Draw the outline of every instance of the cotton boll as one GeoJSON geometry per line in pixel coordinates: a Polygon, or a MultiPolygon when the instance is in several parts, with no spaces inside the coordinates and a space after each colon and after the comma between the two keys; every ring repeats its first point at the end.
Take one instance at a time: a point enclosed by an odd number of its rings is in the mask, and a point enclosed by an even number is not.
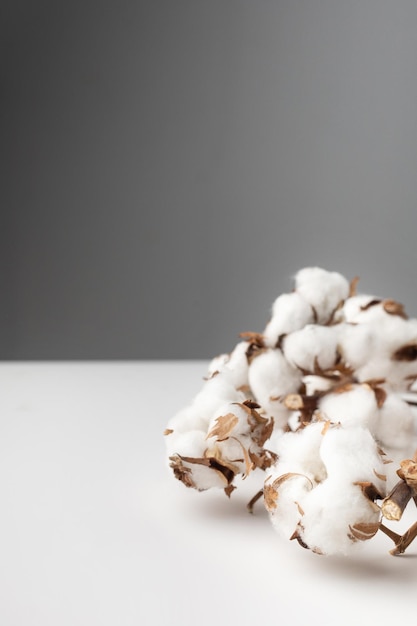
{"type": "Polygon", "coordinates": [[[272,348],[276,347],[280,337],[301,328],[307,324],[314,322],[314,314],[311,306],[297,291],[292,293],[280,295],[275,301],[272,307],[272,316],[263,333],[265,345],[272,348]]]}
{"type": "Polygon", "coordinates": [[[346,386],[345,391],[329,393],[319,400],[318,408],[320,413],[324,419],[336,423],[340,423],[346,426],[352,426],[361,425],[370,428],[373,432],[376,427],[378,407],[375,393],[369,385],[356,385],[353,384],[346,386]]]}
{"type": "Polygon", "coordinates": [[[304,512],[299,525],[299,535],[302,541],[312,550],[319,553],[329,555],[339,554],[348,555],[356,545],[360,545],[362,541],[373,536],[377,530],[380,516],[379,512],[364,495],[359,486],[348,483],[341,484],[336,480],[328,479],[319,485],[303,499],[302,507],[304,512]]]}
{"type": "Polygon", "coordinates": [[[282,435],[276,443],[275,450],[279,458],[274,470],[282,474],[288,471],[298,472],[307,475],[314,481],[321,481],[328,475],[319,453],[323,438],[323,423],[314,422],[310,424],[305,428],[294,432],[288,432],[282,435]]]}
{"type": "Polygon", "coordinates": [[[289,415],[288,411],[279,400],[289,393],[297,391],[301,380],[301,373],[289,365],[281,351],[278,349],[268,349],[256,357],[250,364],[248,376],[249,384],[255,399],[262,407],[267,414],[274,416],[278,427],[282,427],[289,415]]]}
{"type": "Polygon", "coordinates": [[[355,370],[368,363],[371,356],[376,350],[379,352],[380,348],[377,335],[372,325],[368,324],[354,325],[345,324],[339,338],[339,350],[342,359],[345,364],[355,370]]]}
{"type": "Polygon", "coordinates": [[[317,316],[317,321],[322,324],[327,323],[331,318],[334,312],[349,295],[350,286],[345,277],[336,272],[330,272],[318,267],[308,267],[299,271],[295,277],[295,287],[297,292],[312,306],[313,306],[317,316]]]}
{"type": "Polygon", "coordinates": [[[417,375],[417,327],[416,320],[405,320],[397,316],[391,316],[377,324],[365,324],[356,326],[357,329],[366,327],[372,339],[367,358],[362,363],[358,363],[355,374],[360,381],[377,378],[386,378],[386,385],[397,391],[406,390],[412,378],[417,375]]]}
{"type": "Polygon", "coordinates": [[[383,494],[385,490],[385,476],[384,465],[375,440],[368,429],[360,426],[341,427],[329,428],[324,437],[320,449],[320,456],[325,466],[329,478],[336,480],[341,484],[346,482],[351,483],[363,481],[369,481],[373,483],[378,491],[383,494]]]}
{"type": "Polygon", "coordinates": [[[289,364],[280,349],[268,349],[255,358],[251,363],[249,369],[249,384],[254,393],[256,399],[262,405],[264,401],[271,397],[278,397],[297,390],[301,380],[301,376],[300,372],[289,364]]]}
{"type": "Polygon", "coordinates": [[[324,370],[334,367],[339,357],[338,348],[339,338],[342,330],[339,325],[333,326],[324,326],[309,324],[302,329],[294,332],[286,336],[283,345],[283,352],[288,362],[294,367],[314,373],[318,367],[324,370]]]}
{"type": "Polygon", "coordinates": [[[385,495],[386,483],[384,464],[376,443],[370,432],[365,428],[352,426],[348,427],[341,426],[328,429],[321,440],[320,455],[327,472],[327,478],[306,496],[302,503],[304,513],[299,526],[299,536],[311,549],[326,554],[347,554],[356,542],[371,538],[378,528],[379,518],[379,510],[364,491],[368,485],[382,497],[385,495]]]}
{"type": "Polygon", "coordinates": [[[379,520],[379,510],[364,492],[367,485],[375,485],[374,490],[383,496],[385,492],[382,460],[375,441],[367,429],[356,427],[345,428],[335,425],[326,428],[322,422],[313,422],[297,433],[286,433],[279,441],[277,448],[279,459],[265,485],[265,502],[275,529],[289,537],[296,536],[314,551],[325,554],[347,554],[355,543],[371,537],[377,531],[379,520]]]}

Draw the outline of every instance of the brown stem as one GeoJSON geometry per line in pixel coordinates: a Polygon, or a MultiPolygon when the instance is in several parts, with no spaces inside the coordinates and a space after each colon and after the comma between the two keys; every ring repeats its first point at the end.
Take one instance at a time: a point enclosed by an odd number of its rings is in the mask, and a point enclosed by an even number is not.
{"type": "Polygon", "coordinates": [[[389,520],[398,521],[400,520],[405,509],[412,496],[412,489],[405,481],[401,480],[394,487],[388,496],[383,500],[381,508],[384,517],[389,520]]]}
{"type": "Polygon", "coordinates": [[[401,539],[401,535],[398,534],[393,531],[381,523],[379,527],[379,529],[391,539],[396,545],[401,539]]]}
{"type": "Polygon", "coordinates": [[[253,510],[254,506],[258,500],[262,497],[264,492],[262,488],[260,491],[256,493],[254,497],[251,499],[247,505],[247,510],[248,508],[249,513],[253,514],[253,510]]]}
{"type": "Polygon", "coordinates": [[[417,536],[417,522],[415,522],[404,534],[396,544],[395,548],[390,551],[390,555],[391,554],[395,556],[404,553],[406,549],[417,536]]]}

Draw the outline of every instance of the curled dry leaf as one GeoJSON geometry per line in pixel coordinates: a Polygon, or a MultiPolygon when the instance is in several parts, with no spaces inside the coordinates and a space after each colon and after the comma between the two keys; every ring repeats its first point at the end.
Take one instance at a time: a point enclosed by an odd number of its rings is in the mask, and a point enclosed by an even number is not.
{"type": "Polygon", "coordinates": [[[179,455],[174,455],[169,458],[170,462],[170,466],[172,469],[175,477],[179,480],[187,487],[196,488],[196,486],[191,476],[192,472],[191,468],[184,465],[182,460],[179,455]]]}
{"type": "MultiPolygon", "coordinates": [[[[226,478],[228,483],[232,482],[235,476],[235,475],[239,473],[239,467],[232,462],[223,458],[220,447],[215,445],[205,451],[204,456],[204,460],[209,460],[209,466],[221,472],[226,478]]],[[[236,459],[235,462],[242,462],[244,459],[236,459]]]]}
{"type": "Polygon", "coordinates": [[[250,450],[249,451],[249,455],[252,462],[253,466],[262,470],[265,470],[272,466],[277,460],[277,454],[267,449],[263,449],[260,453],[256,453],[250,450]]]}
{"type": "Polygon", "coordinates": [[[373,482],[367,481],[359,481],[352,483],[357,486],[359,486],[363,494],[369,501],[373,509],[379,511],[379,508],[374,501],[378,500],[382,500],[383,496],[377,488],[373,482]]]}
{"type": "Polygon", "coordinates": [[[383,301],[383,307],[386,312],[391,315],[396,315],[404,319],[408,319],[408,316],[405,311],[404,305],[394,300],[387,299],[383,301]]]}
{"type": "Polygon", "coordinates": [[[248,331],[249,332],[241,332],[239,335],[243,340],[248,342],[248,347],[246,351],[246,355],[249,365],[254,358],[258,356],[266,350],[264,340],[264,336],[260,333],[248,331]]]}
{"type": "Polygon", "coordinates": [[[288,472],[276,478],[271,484],[266,482],[264,488],[264,492],[265,506],[270,512],[276,509],[277,505],[278,494],[278,490],[282,483],[283,483],[287,480],[297,476],[301,476],[304,478],[313,486],[311,480],[305,475],[300,473],[294,472],[288,472]]]}
{"type": "Polygon", "coordinates": [[[325,420],[324,423],[321,433],[321,435],[325,435],[329,429],[331,425],[331,421],[329,420],[325,420]]]}
{"type": "Polygon", "coordinates": [[[231,493],[237,488],[232,484],[231,484],[224,488],[225,495],[226,494],[230,499],[231,493]]]}
{"type": "Polygon", "coordinates": [[[374,467],[373,472],[377,478],[378,478],[384,482],[388,481],[387,480],[387,476],[384,474],[377,472],[377,471],[374,467]]]}
{"type": "Polygon", "coordinates": [[[413,495],[417,495],[417,463],[413,460],[407,459],[400,462],[400,468],[397,472],[400,478],[402,478],[413,491],[413,495]]]}
{"type": "Polygon", "coordinates": [[[251,438],[261,449],[265,443],[270,437],[273,431],[274,425],[274,420],[272,417],[269,419],[262,417],[257,410],[260,406],[258,403],[248,400],[242,403],[236,403],[246,412],[248,423],[250,430],[251,438]]]}
{"type": "Polygon", "coordinates": [[[278,493],[274,486],[269,484],[265,484],[263,492],[265,505],[268,511],[273,511],[276,509],[277,505],[278,493]]]}
{"type": "Polygon", "coordinates": [[[382,301],[381,299],[376,298],[369,301],[369,302],[364,305],[363,304],[360,308],[361,311],[366,311],[375,306],[379,305],[382,301]]]}
{"type": "Polygon", "coordinates": [[[355,276],[350,282],[349,287],[349,297],[353,297],[356,296],[357,292],[357,286],[359,282],[360,279],[359,276],[355,276]]]}
{"type": "Polygon", "coordinates": [[[410,344],[404,346],[400,348],[391,356],[394,361],[402,361],[411,362],[417,360],[417,344],[410,344]]]}
{"type": "Polygon", "coordinates": [[[222,441],[228,438],[236,425],[238,424],[239,420],[237,416],[232,413],[227,414],[219,417],[215,420],[216,424],[207,435],[206,439],[213,437],[217,437],[217,441],[222,441]]]}
{"type": "Polygon", "coordinates": [[[380,525],[378,521],[373,523],[357,523],[353,525],[349,525],[351,539],[356,540],[363,541],[371,539],[378,531],[380,525]]]}
{"type": "Polygon", "coordinates": [[[371,389],[374,393],[376,402],[378,408],[382,408],[384,404],[387,397],[387,393],[385,389],[379,385],[385,384],[385,379],[375,379],[371,380],[365,381],[360,385],[365,388],[371,389]]]}

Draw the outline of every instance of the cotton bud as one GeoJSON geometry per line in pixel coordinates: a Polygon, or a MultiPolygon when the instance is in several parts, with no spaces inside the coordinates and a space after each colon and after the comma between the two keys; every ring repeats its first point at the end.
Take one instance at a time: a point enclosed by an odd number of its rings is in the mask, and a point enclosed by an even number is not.
{"type": "Polygon", "coordinates": [[[318,323],[323,324],[327,323],[331,320],[334,313],[343,303],[349,294],[350,288],[349,282],[340,274],[336,272],[330,272],[318,267],[310,267],[300,270],[295,277],[295,286],[296,290],[314,309],[318,323]]]}
{"type": "Polygon", "coordinates": [[[273,304],[272,309],[272,315],[270,320],[266,326],[263,334],[265,346],[273,348],[277,347],[282,337],[287,334],[300,329],[306,325],[314,321],[314,311],[310,304],[297,292],[291,292],[293,293],[283,294],[278,297],[273,304]]]}

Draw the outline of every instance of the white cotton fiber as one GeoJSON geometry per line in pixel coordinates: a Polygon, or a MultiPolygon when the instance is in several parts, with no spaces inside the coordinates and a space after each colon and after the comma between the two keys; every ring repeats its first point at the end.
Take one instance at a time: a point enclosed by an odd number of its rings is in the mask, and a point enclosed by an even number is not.
{"type": "Polygon", "coordinates": [[[289,365],[280,349],[267,349],[252,360],[249,369],[248,379],[254,400],[260,404],[268,415],[272,415],[275,418],[277,427],[282,427],[289,417],[289,412],[283,404],[283,400],[286,394],[290,393],[297,390],[301,380],[301,373],[289,365]]]}
{"type": "Polygon", "coordinates": [[[347,428],[335,425],[325,428],[321,422],[309,424],[299,433],[288,433],[283,436],[279,448],[281,455],[265,485],[265,501],[273,524],[278,531],[290,537],[295,533],[310,549],[323,554],[347,554],[357,542],[371,537],[377,531],[379,519],[379,509],[364,492],[364,486],[374,484],[375,493],[379,492],[382,498],[385,492],[384,466],[375,441],[367,429],[353,426],[347,428]],[[319,464],[323,467],[319,472],[311,470],[319,464]]]}
{"type": "Polygon", "coordinates": [[[375,436],[384,448],[389,449],[393,448],[395,449],[404,450],[404,457],[413,453],[416,444],[415,439],[416,434],[415,429],[415,420],[413,411],[409,404],[402,399],[400,395],[391,393],[387,397],[382,407],[379,409],[375,432],[375,436]]]}
{"type": "Polygon", "coordinates": [[[338,350],[338,344],[341,331],[340,325],[330,326],[324,326],[309,324],[302,329],[287,335],[283,343],[283,352],[288,362],[294,367],[299,368],[312,373],[316,372],[317,368],[324,370],[334,367],[339,357],[338,350]]]}
{"type": "Polygon", "coordinates": [[[323,438],[323,423],[312,423],[307,427],[296,432],[288,432],[282,435],[276,445],[275,449],[278,455],[279,459],[275,467],[275,471],[278,475],[290,471],[301,473],[306,475],[314,481],[322,481],[327,475],[326,470],[319,453],[323,438]]]}
{"type": "Polygon", "coordinates": [[[327,391],[334,385],[334,381],[332,379],[321,376],[315,375],[305,375],[302,379],[302,383],[304,384],[307,397],[310,396],[327,391]]]}
{"type": "Polygon", "coordinates": [[[166,437],[166,443],[169,456],[176,454],[182,456],[199,458],[204,456],[204,453],[207,447],[206,436],[206,432],[199,430],[191,430],[188,432],[174,432],[166,437]]]}
{"type": "Polygon", "coordinates": [[[194,398],[193,404],[200,413],[210,419],[214,411],[220,406],[226,402],[240,402],[245,400],[245,395],[234,386],[232,376],[228,372],[223,370],[222,372],[206,381],[198,394],[194,398]]]}
{"type": "Polygon", "coordinates": [[[303,327],[307,324],[314,322],[314,314],[311,305],[297,292],[280,295],[275,301],[272,308],[272,316],[265,328],[263,334],[265,345],[273,348],[277,346],[280,337],[303,327]]]}
{"type": "Polygon", "coordinates": [[[320,450],[320,455],[329,477],[337,480],[341,483],[346,482],[352,483],[360,481],[371,480],[381,492],[385,489],[383,477],[384,473],[384,466],[375,440],[367,428],[360,426],[342,427],[330,428],[323,438],[320,450]]]}
{"type": "Polygon", "coordinates": [[[319,485],[303,499],[302,505],[304,513],[300,523],[299,533],[301,538],[312,551],[327,555],[348,555],[354,547],[360,545],[357,539],[352,539],[355,527],[363,528],[363,525],[371,525],[372,530],[368,530],[370,537],[377,529],[380,516],[378,512],[364,496],[359,486],[349,483],[341,484],[334,480],[327,480],[319,485]]]}
{"type": "Polygon", "coordinates": [[[184,433],[193,430],[200,430],[205,431],[212,413],[202,412],[193,404],[192,404],[177,412],[168,422],[167,429],[176,432],[180,432],[184,433]]]}
{"type": "Polygon", "coordinates": [[[349,283],[344,276],[336,272],[330,272],[318,267],[308,267],[299,271],[295,277],[295,286],[296,290],[314,309],[316,313],[318,322],[322,324],[326,323],[331,319],[332,315],[348,296],[350,287],[349,283]]]}
{"type": "Polygon", "coordinates": [[[346,426],[362,426],[370,428],[372,432],[376,427],[378,407],[375,393],[369,385],[350,384],[344,390],[327,394],[319,401],[319,411],[323,419],[328,420],[334,423],[340,423],[346,426]]]}
{"type": "Polygon", "coordinates": [[[290,539],[301,518],[302,515],[299,503],[302,502],[307,493],[313,488],[314,484],[308,476],[292,472],[288,474],[284,472],[278,476],[274,474],[269,475],[264,484],[265,504],[270,514],[270,519],[276,531],[286,539],[290,539]]]}
{"type": "Polygon", "coordinates": [[[301,375],[299,371],[288,363],[280,349],[268,349],[255,358],[251,363],[249,369],[249,383],[257,401],[261,403],[271,397],[279,397],[289,393],[296,389],[301,379],[301,375]]]}
{"type": "Polygon", "coordinates": [[[248,366],[249,368],[248,360],[246,355],[249,345],[247,341],[240,341],[235,347],[231,353],[229,359],[225,365],[225,369],[231,372],[231,379],[235,387],[239,389],[248,384],[248,366]]]}

